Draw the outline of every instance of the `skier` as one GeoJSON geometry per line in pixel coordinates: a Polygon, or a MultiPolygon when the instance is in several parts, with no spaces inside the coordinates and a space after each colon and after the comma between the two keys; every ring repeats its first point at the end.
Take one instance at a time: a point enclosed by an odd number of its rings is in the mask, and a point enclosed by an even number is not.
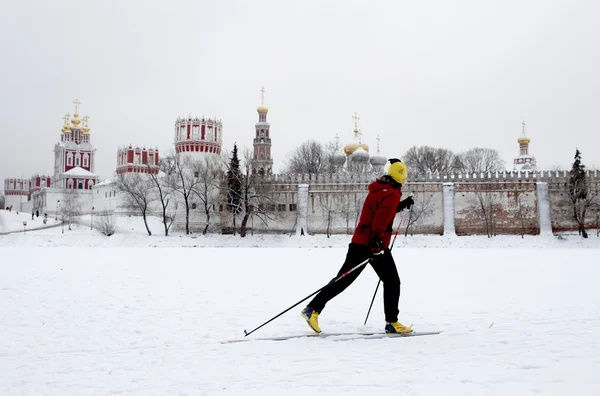
{"type": "MultiPolygon", "coordinates": [[[[364,202],[360,217],[359,223],[353,235],[344,263],[338,273],[339,276],[362,262],[370,259],[371,265],[383,283],[384,295],[384,307],[386,324],[385,329],[386,333],[411,333],[412,329],[398,322],[398,305],[400,294],[400,281],[394,260],[388,247],[391,239],[393,221],[397,212],[408,209],[415,203],[411,196],[400,202],[402,185],[407,177],[407,168],[398,158],[389,159],[390,165],[386,174],[368,186],[369,192],[364,202]]],[[[301,311],[301,315],[316,333],[321,333],[317,318],[324,308],[326,303],[343,291],[357,278],[365,267],[361,267],[324,289],[301,311]]]]}

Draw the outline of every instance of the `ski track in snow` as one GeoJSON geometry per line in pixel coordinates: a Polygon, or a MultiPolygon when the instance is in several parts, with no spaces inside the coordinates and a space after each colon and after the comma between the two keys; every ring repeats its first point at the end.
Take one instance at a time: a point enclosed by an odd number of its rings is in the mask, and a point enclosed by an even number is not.
{"type": "MultiPolygon", "coordinates": [[[[315,338],[226,344],[219,341],[243,338],[243,330],[255,327],[328,282],[335,275],[346,249],[229,249],[33,248],[27,249],[3,248],[0,287],[0,395],[305,395],[309,394],[360,395],[391,391],[406,395],[538,395],[600,395],[600,329],[597,254],[596,249],[397,249],[394,253],[402,280],[401,321],[420,330],[443,330],[441,335],[396,339],[338,341],[315,338]]],[[[384,327],[381,289],[366,327],[362,325],[377,279],[369,267],[354,284],[325,308],[320,321],[325,331],[379,331],[384,327]]],[[[276,336],[311,332],[299,315],[302,304],[250,336],[276,336]]]]}

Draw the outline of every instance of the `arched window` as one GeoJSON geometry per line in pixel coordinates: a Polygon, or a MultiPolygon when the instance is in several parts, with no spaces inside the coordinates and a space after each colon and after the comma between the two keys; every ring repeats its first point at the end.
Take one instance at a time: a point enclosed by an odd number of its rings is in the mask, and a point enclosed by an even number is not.
{"type": "Polygon", "coordinates": [[[73,164],[73,155],[72,153],[68,153],[67,156],[67,166],[72,166],[73,164]]]}
{"type": "Polygon", "coordinates": [[[88,167],[89,165],[89,156],[86,152],[86,154],[84,154],[83,159],[83,167],[88,167]]]}
{"type": "Polygon", "coordinates": [[[75,159],[75,166],[78,167],[80,166],[81,162],[81,156],[78,152],[78,154],[76,154],[75,159]]]}
{"type": "Polygon", "coordinates": [[[68,189],[73,189],[74,182],[73,179],[68,179],[67,185],[68,187],[68,189]]]}

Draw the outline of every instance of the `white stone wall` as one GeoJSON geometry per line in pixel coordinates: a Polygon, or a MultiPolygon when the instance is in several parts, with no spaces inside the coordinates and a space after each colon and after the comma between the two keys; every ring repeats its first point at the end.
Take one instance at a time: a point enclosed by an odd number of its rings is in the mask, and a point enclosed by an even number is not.
{"type": "Polygon", "coordinates": [[[21,212],[23,211],[22,206],[27,203],[28,196],[18,195],[6,195],[5,198],[5,207],[8,207],[12,206],[12,210],[21,212]]]}
{"type": "Polygon", "coordinates": [[[111,213],[118,211],[122,211],[126,208],[124,206],[123,193],[118,191],[114,182],[106,181],[93,187],[92,192],[92,202],[91,204],[94,208],[94,212],[98,214],[111,213]]]}

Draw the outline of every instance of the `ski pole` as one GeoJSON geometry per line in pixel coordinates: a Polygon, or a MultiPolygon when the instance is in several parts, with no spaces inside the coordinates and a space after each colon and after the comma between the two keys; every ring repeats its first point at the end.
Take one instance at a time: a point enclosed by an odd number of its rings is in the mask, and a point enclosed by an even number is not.
{"type": "Polygon", "coordinates": [[[247,336],[279,317],[290,310],[309,298],[316,294],[335,283],[341,279],[345,277],[359,268],[367,264],[372,258],[369,258],[358,264],[344,273],[333,279],[327,284],[293,305],[249,332],[244,329],[245,336],[247,336]]]}
{"type": "MultiPolygon", "coordinates": [[[[380,284],[381,283],[381,279],[379,279],[371,302],[370,305],[368,312],[365,319],[364,325],[366,325],[370,313],[380,284]]],[[[398,226],[394,235],[394,238],[390,247],[390,253],[393,248],[396,239],[402,224],[406,215],[404,212],[401,216],[400,222],[398,226]]],[[[409,196],[410,197],[414,196],[412,192],[409,196]]]]}

